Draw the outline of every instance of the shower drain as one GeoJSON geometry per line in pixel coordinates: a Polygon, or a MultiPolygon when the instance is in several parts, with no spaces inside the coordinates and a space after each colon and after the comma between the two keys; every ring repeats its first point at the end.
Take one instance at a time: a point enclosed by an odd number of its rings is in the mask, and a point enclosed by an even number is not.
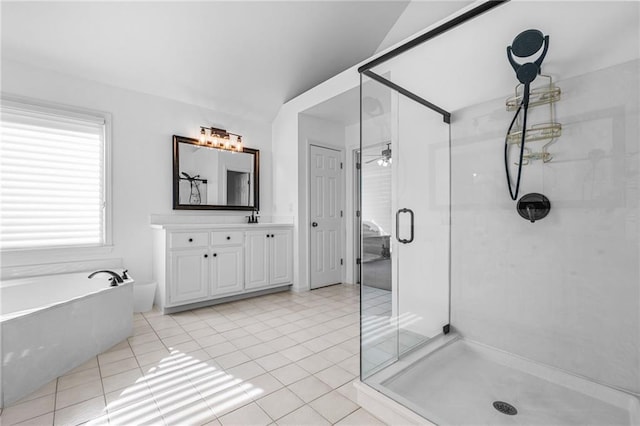
{"type": "Polygon", "coordinates": [[[493,403],[493,407],[500,412],[507,415],[515,415],[517,414],[517,410],[515,407],[508,403],[501,401],[496,401],[494,402],[493,403]]]}

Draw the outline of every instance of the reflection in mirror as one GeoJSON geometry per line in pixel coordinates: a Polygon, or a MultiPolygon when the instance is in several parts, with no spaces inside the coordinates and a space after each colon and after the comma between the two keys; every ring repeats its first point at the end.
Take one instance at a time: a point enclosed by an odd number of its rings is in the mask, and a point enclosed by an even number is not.
{"type": "Polygon", "coordinates": [[[258,209],[258,185],[259,151],[244,147],[242,152],[228,151],[205,146],[200,143],[195,139],[174,136],[174,209],[213,209],[246,210],[258,209]]]}

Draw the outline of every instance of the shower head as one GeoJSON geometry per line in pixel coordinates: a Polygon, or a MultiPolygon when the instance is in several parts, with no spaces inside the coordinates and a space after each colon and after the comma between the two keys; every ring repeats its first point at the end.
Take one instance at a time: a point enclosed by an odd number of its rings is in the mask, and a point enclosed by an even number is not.
{"type": "Polygon", "coordinates": [[[511,45],[507,47],[507,54],[509,61],[513,68],[519,81],[523,84],[527,85],[534,81],[537,76],[541,71],[541,65],[547,53],[549,42],[549,36],[544,36],[542,32],[534,29],[530,29],[524,31],[516,36],[511,45]],[[514,57],[523,58],[529,57],[538,52],[542,47],[543,51],[535,61],[521,64],[515,61],[514,57]]]}
{"type": "Polygon", "coordinates": [[[518,35],[517,35],[512,44],[512,51],[514,55],[521,58],[530,56],[537,52],[542,46],[544,42],[544,35],[539,30],[531,29],[524,31],[518,35]]]}

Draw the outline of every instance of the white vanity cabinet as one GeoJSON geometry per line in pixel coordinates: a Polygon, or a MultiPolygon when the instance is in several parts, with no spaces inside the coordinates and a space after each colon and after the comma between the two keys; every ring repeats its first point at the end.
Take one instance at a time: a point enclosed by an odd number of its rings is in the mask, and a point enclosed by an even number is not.
{"type": "Polygon", "coordinates": [[[246,232],[245,246],[247,255],[245,288],[259,288],[292,282],[292,230],[268,229],[263,230],[246,232]]]}
{"type": "Polygon", "coordinates": [[[168,300],[174,303],[187,303],[191,301],[197,301],[207,297],[209,293],[209,265],[207,249],[186,249],[184,250],[177,250],[169,252],[169,265],[171,276],[171,282],[175,284],[169,287],[168,300]]]}
{"type": "Polygon", "coordinates": [[[214,247],[210,263],[211,267],[210,294],[214,296],[237,293],[243,291],[244,287],[244,275],[243,246],[233,246],[231,247],[214,247]]]}
{"type": "Polygon", "coordinates": [[[275,289],[284,289],[292,285],[292,225],[277,224],[237,225],[152,225],[154,232],[154,278],[158,283],[158,296],[155,303],[166,313],[212,304],[257,293],[262,293],[275,289]]]}

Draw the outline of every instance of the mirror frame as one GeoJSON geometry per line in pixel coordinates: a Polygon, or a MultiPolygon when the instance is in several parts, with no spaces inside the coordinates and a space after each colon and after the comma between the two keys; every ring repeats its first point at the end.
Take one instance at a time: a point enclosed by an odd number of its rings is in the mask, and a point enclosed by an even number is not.
{"type": "Polygon", "coordinates": [[[259,210],[259,150],[245,147],[241,152],[254,155],[254,166],[253,170],[254,176],[253,194],[254,198],[254,206],[239,206],[217,205],[201,205],[179,204],[179,152],[178,147],[180,142],[200,146],[199,140],[181,136],[173,135],[173,210],[229,210],[244,211],[259,210]]]}

